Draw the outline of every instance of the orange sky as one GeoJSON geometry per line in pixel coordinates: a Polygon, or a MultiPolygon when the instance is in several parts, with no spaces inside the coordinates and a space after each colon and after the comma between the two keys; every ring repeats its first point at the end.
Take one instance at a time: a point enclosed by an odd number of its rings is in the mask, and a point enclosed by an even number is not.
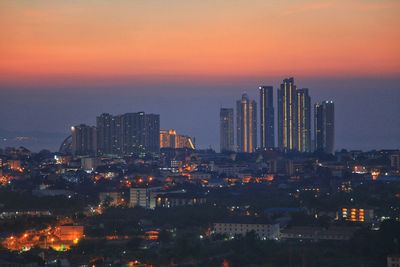
{"type": "Polygon", "coordinates": [[[138,75],[204,75],[208,76],[241,75],[284,75],[289,74],[318,76],[325,75],[400,75],[400,1],[373,0],[313,1],[278,0],[274,1],[258,0],[193,1],[187,0],[113,0],[61,1],[1,0],[0,5],[0,81],[8,81],[25,77],[41,77],[63,75],[87,76],[138,75]]]}

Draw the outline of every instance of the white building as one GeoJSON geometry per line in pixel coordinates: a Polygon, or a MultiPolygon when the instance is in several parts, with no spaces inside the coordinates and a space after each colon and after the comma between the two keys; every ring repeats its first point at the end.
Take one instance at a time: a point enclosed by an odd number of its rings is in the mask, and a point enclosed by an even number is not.
{"type": "Polygon", "coordinates": [[[228,222],[214,223],[214,234],[221,234],[226,235],[231,238],[237,235],[241,235],[243,236],[252,231],[254,231],[260,239],[266,240],[267,239],[279,239],[280,229],[279,224],[257,223],[247,222],[243,222],[237,221],[239,222],[228,222]]]}
{"type": "Polygon", "coordinates": [[[161,187],[152,187],[146,188],[142,187],[144,188],[130,188],[130,199],[129,206],[132,207],[138,207],[136,206],[142,207],[147,209],[154,208],[155,206],[155,199],[153,199],[158,194],[156,193],[152,193],[161,189],[161,187]]]}

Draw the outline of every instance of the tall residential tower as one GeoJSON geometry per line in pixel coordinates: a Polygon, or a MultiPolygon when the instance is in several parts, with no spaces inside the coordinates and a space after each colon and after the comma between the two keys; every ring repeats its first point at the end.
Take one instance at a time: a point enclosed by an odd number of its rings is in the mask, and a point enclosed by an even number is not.
{"type": "Polygon", "coordinates": [[[260,147],[263,149],[270,148],[274,148],[275,144],[274,125],[274,118],[273,95],[273,86],[259,86],[260,98],[260,104],[259,102],[260,108],[260,147]]]}
{"type": "Polygon", "coordinates": [[[288,151],[298,151],[298,130],[297,123],[298,119],[297,110],[297,96],[296,87],[294,84],[294,78],[283,79],[283,82],[278,89],[278,146],[281,150],[288,151]]]}
{"type": "Polygon", "coordinates": [[[109,114],[103,114],[97,117],[97,150],[100,155],[109,154],[119,155],[124,154],[126,155],[147,152],[159,152],[160,146],[160,118],[158,114],[146,114],[143,112],[137,112],[135,113],[129,113],[114,116],[109,114]]]}
{"type": "Polygon", "coordinates": [[[71,127],[72,145],[72,153],[75,155],[95,155],[96,153],[96,149],[97,145],[96,140],[97,135],[96,132],[96,127],[82,124],[79,124],[81,125],[71,127]]]}
{"type": "Polygon", "coordinates": [[[333,154],[334,150],[335,137],[334,130],[334,105],[333,101],[324,101],[321,103],[316,103],[314,107],[314,127],[315,149],[317,151],[322,151],[326,153],[333,154]]]}
{"type": "Polygon", "coordinates": [[[108,113],[104,113],[96,118],[97,136],[97,150],[98,154],[102,155],[107,154],[120,154],[122,151],[122,135],[120,134],[122,129],[121,120],[121,116],[114,116],[108,113]]]}
{"type": "Polygon", "coordinates": [[[221,108],[220,111],[220,150],[221,152],[226,151],[235,151],[234,142],[234,112],[233,108],[221,108]]]}
{"type": "Polygon", "coordinates": [[[308,89],[298,89],[297,92],[297,136],[298,152],[311,152],[311,99],[308,93],[308,89]]]}
{"type": "Polygon", "coordinates": [[[243,94],[241,100],[237,101],[237,136],[237,152],[245,152],[250,153],[255,151],[257,147],[257,106],[255,101],[250,101],[247,94],[243,94]]]}

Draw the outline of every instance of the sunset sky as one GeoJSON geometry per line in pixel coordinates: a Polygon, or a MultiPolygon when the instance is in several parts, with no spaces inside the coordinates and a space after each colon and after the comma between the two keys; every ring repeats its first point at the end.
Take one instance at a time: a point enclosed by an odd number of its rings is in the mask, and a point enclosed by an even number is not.
{"type": "Polygon", "coordinates": [[[96,115],[102,112],[119,113],[141,111],[161,113],[162,128],[174,128],[183,133],[196,136],[200,147],[218,146],[218,110],[220,106],[232,107],[244,90],[258,100],[257,85],[264,84],[278,86],[283,78],[294,76],[299,87],[309,87],[313,102],[328,99],[336,100],[337,111],[337,148],[399,148],[400,124],[400,85],[400,0],[339,0],[335,1],[261,0],[200,0],[107,0],[65,1],[1,0],[0,5],[0,112],[2,116],[0,128],[25,131],[38,130],[67,133],[70,126],[81,122],[93,124],[96,115]]]}
{"type": "Polygon", "coordinates": [[[391,75],[400,73],[400,1],[370,0],[306,1],[284,0],[270,1],[260,0],[198,1],[156,0],[152,1],[126,0],[104,1],[100,0],[76,1],[63,1],[1,0],[0,5],[1,40],[0,45],[0,67],[1,79],[8,81],[18,77],[38,75],[42,77],[62,75],[85,76],[172,75],[216,76],[223,75],[280,75],[284,73],[295,73],[299,75],[372,75],[380,74],[391,75]]]}

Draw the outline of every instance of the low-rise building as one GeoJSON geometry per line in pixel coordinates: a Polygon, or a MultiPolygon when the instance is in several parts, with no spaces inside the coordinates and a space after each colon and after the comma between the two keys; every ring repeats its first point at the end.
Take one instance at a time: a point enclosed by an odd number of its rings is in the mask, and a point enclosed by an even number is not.
{"type": "Polygon", "coordinates": [[[267,221],[263,221],[255,220],[252,218],[238,218],[240,219],[229,220],[221,222],[214,223],[214,233],[219,234],[226,235],[231,238],[235,237],[237,235],[241,235],[243,236],[250,232],[254,231],[257,236],[262,240],[271,239],[279,239],[280,233],[280,227],[278,223],[272,223],[267,221]]]}
{"type": "Polygon", "coordinates": [[[202,195],[196,194],[198,195],[187,193],[182,192],[176,193],[177,192],[173,193],[169,193],[161,194],[157,195],[156,200],[156,207],[170,208],[180,206],[188,206],[204,204],[206,203],[206,199],[204,195],[202,195]]]}
{"type": "Polygon", "coordinates": [[[394,154],[390,156],[390,163],[391,167],[395,170],[400,171],[400,154],[394,154]]]}
{"type": "Polygon", "coordinates": [[[130,197],[129,206],[132,207],[142,207],[147,209],[154,208],[151,204],[152,200],[152,192],[159,190],[161,190],[161,187],[140,187],[136,188],[130,188],[130,197]]]}
{"type": "Polygon", "coordinates": [[[229,176],[233,177],[236,176],[240,173],[244,171],[249,168],[248,165],[244,164],[243,165],[235,164],[226,164],[222,165],[214,165],[212,170],[219,174],[226,174],[224,175],[229,176]]]}
{"type": "Polygon", "coordinates": [[[316,241],[323,240],[349,240],[354,234],[358,229],[357,227],[332,227],[328,228],[309,226],[299,226],[287,228],[281,231],[280,238],[286,240],[290,239],[305,240],[312,240],[316,241]]]}
{"type": "Polygon", "coordinates": [[[361,208],[353,207],[344,207],[340,209],[339,209],[337,213],[337,218],[338,220],[342,220],[354,222],[363,222],[368,223],[372,221],[374,216],[374,210],[372,209],[361,208]]]}

